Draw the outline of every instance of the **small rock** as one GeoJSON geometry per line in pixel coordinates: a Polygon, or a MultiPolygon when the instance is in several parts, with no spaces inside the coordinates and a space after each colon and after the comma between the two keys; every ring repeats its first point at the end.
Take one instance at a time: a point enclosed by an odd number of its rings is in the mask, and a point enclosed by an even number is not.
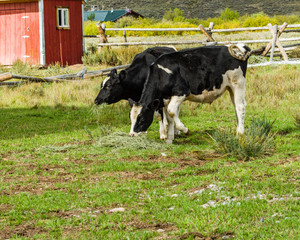
{"type": "Polygon", "coordinates": [[[125,208],[121,207],[120,208],[116,208],[109,210],[110,213],[119,212],[125,212],[125,208]]]}
{"type": "Polygon", "coordinates": [[[178,197],[178,194],[174,194],[170,197],[178,197]]]}
{"type": "Polygon", "coordinates": [[[162,156],[166,157],[167,155],[165,153],[161,153],[162,156]]]}
{"type": "Polygon", "coordinates": [[[158,229],[157,231],[158,233],[162,233],[166,231],[162,229],[158,229]]]}
{"type": "Polygon", "coordinates": [[[264,219],[263,216],[260,220],[260,222],[264,222],[264,219]]]}
{"type": "Polygon", "coordinates": [[[176,208],[173,206],[168,209],[169,210],[174,210],[176,208]]]}

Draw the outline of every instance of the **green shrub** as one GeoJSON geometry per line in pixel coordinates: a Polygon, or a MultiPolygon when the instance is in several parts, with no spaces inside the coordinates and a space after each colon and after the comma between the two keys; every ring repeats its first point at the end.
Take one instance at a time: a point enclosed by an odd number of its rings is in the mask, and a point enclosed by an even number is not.
{"type": "Polygon", "coordinates": [[[93,12],[91,13],[87,16],[88,21],[89,20],[90,21],[94,21],[95,19],[95,13],[93,12]]]}
{"type": "Polygon", "coordinates": [[[227,8],[220,14],[220,19],[226,21],[235,20],[233,19],[238,19],[240,18],[240,14],[236,11],[232,11],[231,9],[227,8]]]}
{"type": "Polygon", "coordinates": [[[211,137],[217,152],[234,157],[238,159],[248,160],[251,159],[266,155],[272,152],[273,148],[273,142],[274,134],[271,133],[271,129],[274,122],[270,122],[264,118],[262,119],[254,119],[248,129],[246,129],[245,134],[236,136],[236,132],[231,130],[217,130],[211,137]]]}
{"type": "Polygon", "coordinates": [[[258,27],[265,26],[269,23],[274,24],[278,24],[275,19],[272,18],[262,12],[254,14],[253,14],[245,19],[245,20],[242,25],[244,27],[258,27]]]}
{"type": "Polygon", "coordinates": [[[130,16],[125,16],[127,17],[123,17],[119,19],[118,19],[114,25],[115,28],[123,28],[133,25],[136,20],[136,19],[130,16]]]}
{"type": "Polygon", "coordinates": [[[163,19],[170,21],[177,22],[182,22],[186,21],[183,14],[183,11],[179,10],[181,9],[176,8],[174,10],[170,9],[164,14],[163,19]]]}
{"type": "Polygon", "coordinates": [[[94,21],[87,21],[85,22],[84,23],[84,35],[98,35],[99,33],[98,28],[97,30],[96,22],[94,21]]]}

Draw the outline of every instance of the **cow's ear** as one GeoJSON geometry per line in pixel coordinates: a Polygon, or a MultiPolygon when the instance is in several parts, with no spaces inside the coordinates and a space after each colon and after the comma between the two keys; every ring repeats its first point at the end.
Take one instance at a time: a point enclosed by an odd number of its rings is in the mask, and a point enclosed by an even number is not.
{"type": "Polygon", "coordinates": [[[133,107],[134,103],[136,106],[136,102],[130,98],[129,97],[128,101],[131,107],[133,107]]]}
{"type": "Polygon", "coordinates": [[[126,79],[127,73],[125,70],[121,70],[123,71],[120,71],[119,76],[119,78],[121,82],[126,79]]]}
{"type": "Polygon", "coordinates": [[[110,72],[113,74],[117,74],[117,70],[115,69],[114,69],[110,72]]]}
{"type": "Polygon", "coordinates": [[[159,99],[155,99],[151,104],[151,106],[150,104],[151,109],[155,110],[159,109],[160,101],[159,99]]]}

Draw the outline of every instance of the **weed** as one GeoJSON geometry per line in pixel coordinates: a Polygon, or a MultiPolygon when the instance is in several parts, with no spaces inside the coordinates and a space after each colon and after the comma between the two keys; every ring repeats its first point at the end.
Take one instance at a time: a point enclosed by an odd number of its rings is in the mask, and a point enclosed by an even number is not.
{"type": "Polygon", "coordinates": [[[271,134],[271,129],[274,122],[270,122],[264,118],[262,119],[253,119],[251,124],[244,135],[237,135],[236,137],[236,132],[231,130],[217,130],[211,137],[216,148],[217,152],[221,153],[238,158],[239,159],[247,160],[251,159],[268,154],[272,151],[274,134],[271,134]]]}
{"type": "Polygon", "coordinates": [[[294,48],[290,54],[290,57],[293,58],[300,58],[300,47],[299,46],[295,48],[295,50],[294,48]]]}
{"type": "Polygon", "coordinates": [[[88,47],[90,53],[87,54],[83,56],[82,60],[84,64],[89,65],[107,64],[108,65],[119,65],[129,63],[132,61],[135,55],[143,51],[143,47],[123,47],[111,49],[111,48],[104,47],[98,52],[95,51],[93,44],[88,47]]]}
{"type": "Polygon", "coordinates": [[[300,128],[300,114],[296,114],[294,117],[295,121],[295,123],[294,123],[297,128],[300,128]]]}

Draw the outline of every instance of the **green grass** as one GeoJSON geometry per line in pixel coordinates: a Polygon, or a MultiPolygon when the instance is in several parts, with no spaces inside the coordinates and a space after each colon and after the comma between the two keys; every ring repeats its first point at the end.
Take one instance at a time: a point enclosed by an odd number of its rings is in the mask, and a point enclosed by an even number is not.
{"type": "Polygon", "coordinates": [[[265,118],[271,121],[275,120],[271,133],[275,134],[273,152],[269,155],[245,161],[216,153],[209,137],[215,130],[227,128],[236,129],[235,113],[228,93],[211,105],[202,105],[185,102],[182,107],[181,120],[191,131],[191,135],[177,137],[171,146],[159,140],[158,125],[156,119],[143,138],[130,139],[126,136],[130,129],[129,105],[125,102],[99,107],[93,106],[93,101],[99,89],[102,77],[87,84],[55,84],[51,85],[33,84],[12,88],[0,88],[0,95],[0,239],[177,239],[190,232],[188,239],[193,239],[193,232],[207,237],[225,239],[232,236],[236,239],[299,239],[299,146],[300,130],[296,123],[299,110],[299,96],[300,66],[281,66],[250,69],[247,74],[247,92],[246,127],[250,126],[252,120],[265,118]],[[125,212],[111,212],[110,210],[123,207],[125,212]],[[117,136],[120,142],[108,143],[117,136]],[[128,143],[128,147],[124,147],[124,142],[128,143]]]}

